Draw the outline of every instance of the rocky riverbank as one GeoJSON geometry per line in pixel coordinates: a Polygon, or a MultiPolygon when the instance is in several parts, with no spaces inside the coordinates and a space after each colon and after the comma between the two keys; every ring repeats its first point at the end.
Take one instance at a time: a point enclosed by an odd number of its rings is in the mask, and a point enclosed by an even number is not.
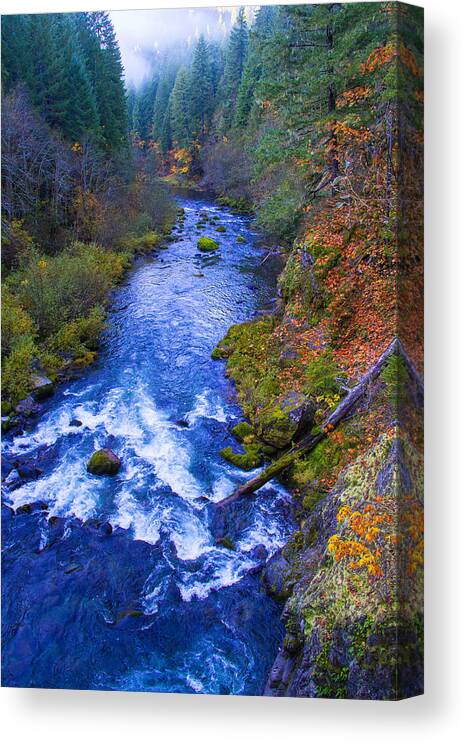
{"type": "MultiPolygon", "coordinates": [[[[266,563],[262,578],[264,589],[282,604],[286,635],[267,682],[265,695],[373,699],[397,699],[422,693],[423,682],[422,553],[423,546],[422,453],[422,383],[409,359],[395,352],[386,359],[379,376],[368,385],[349,414],[335,430],[325,429],[325,436],[310,453],[295,458],[281,477],[293,494],[293,506],[297,527],[288,543],[266,563]]],[[[280,282],[280,303],[274,313],[231,328],[212,354],[214,358],[226,360],[226,374],[233,379],[248,422],[241,423],[242,449],[228,453],[228,459],[241,467],[253,453],[264,461],[277,459],[305,434],[318,431],[324,419],[354,384],[357,378],[338,364],[323,333],[318,333],[311,311],[299,311],[312,280],[309,269],[293,266],[295,288],[289,293],[289,261],[280,282]],[[292,395],[298,406],[282,404],[292,395]]],[[[232,537],[245,502],[237,501],[218,509],[213,525],[224,538],[232,537]]]]}

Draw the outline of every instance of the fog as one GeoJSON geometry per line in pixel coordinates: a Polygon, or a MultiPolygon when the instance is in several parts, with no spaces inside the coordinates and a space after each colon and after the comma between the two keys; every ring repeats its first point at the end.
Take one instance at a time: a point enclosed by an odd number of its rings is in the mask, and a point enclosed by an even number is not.
{"type": "MultiPolygon", "coordinates": [[[[137,87],[149,76],[159,54],[173,43],[184,40],[191,45],[202,32],[207,38],[221,39],[227,35],[238,11],[238,7],[228,8],[202,8],[114,11],[110,13],[120,47],[125,73],[126,83],[137,87]]],[[[252,7],[246,10],[253,13],[252,7]]]]}

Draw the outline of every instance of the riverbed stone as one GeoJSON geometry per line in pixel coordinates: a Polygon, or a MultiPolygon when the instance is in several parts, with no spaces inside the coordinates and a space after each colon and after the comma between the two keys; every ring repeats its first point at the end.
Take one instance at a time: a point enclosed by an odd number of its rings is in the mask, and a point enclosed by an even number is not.
{"type": "Polygon", "coordinates": [[[111,476],[117,474],[121,467],[121,461],[117,455],[109,448],[104,448],[94,452],[87,464],[87,471],[92,474],[99,476],[111,476]]]}

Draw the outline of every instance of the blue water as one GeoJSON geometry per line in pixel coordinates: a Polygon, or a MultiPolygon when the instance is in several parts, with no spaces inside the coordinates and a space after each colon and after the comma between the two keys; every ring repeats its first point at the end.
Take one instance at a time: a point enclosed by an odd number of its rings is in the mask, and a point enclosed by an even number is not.
{"type": "Polygon", "coordinates": [[[114,295],[98,364],[77,381],[61,386],[32,430],[4,441],[5,455],[37,465],[43,472],[40,477],[4,494],[5,502],[16,509],[26,503],[44,502],[42,510],[14,515],[5,510],[3,521],[3,685],[243,694],[261,693],[283,634],[279,607],[262,591],[257,566],[283,544],[290,531],[288,495],[277,487],[266,486],[257,497],[244,503],[234,523],[235,552],[219,545],[211,528],[213,503],[229,494],[248,475],[229,465],[219,455],[220,448],[235,444],[229,430],[241,417],[231,382],[224,375],[224,363],[210,360],[210,352],[232,323],[242,321],[271,306],[278,266],[272,258],[266,260],[249,221],[205,200],[178,198],[186,213],[185,226],[176,228],[176,241],[154,256],[140,259],[114,295]],[[124,462],[120,474],[110,479],[88,475],[85,464],[95,449],[109,445],[124,462]],[[202,234],[218,238],[220,251],[206,256],[197,250],[196,240],[202,234]],[[195,226],[201,212],[221,219],[200,232],[195,226]],[[226,233],[215,233],[216,225],[225,225],[226,233]],[[74,418],[83,422],[79,428],[69,424],[74,418]],[[111,523],[112,535],[101,523],[111,523]]]}

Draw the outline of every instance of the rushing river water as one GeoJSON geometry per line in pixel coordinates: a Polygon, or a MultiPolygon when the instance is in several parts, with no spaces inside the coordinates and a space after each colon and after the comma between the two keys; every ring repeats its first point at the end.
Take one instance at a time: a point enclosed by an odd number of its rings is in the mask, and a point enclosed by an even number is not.
{"type": "Polygon", "coordinates": [[[210,527],[212,504],[227,495],[246,475],[219,457],[220,448],[235,444],[229,430],[241,417],[232,385],[224,376],[224,363],[210,360],[210,352],[231,324],[251,317],[257,310],[271,307],[278,267],[272,258],[266,261],[247,218],[236,216],[205,200],[177,198],[185,210],[185,224],[167,250],[139,260],[115,294],[98,364],[78,380],[62,386],[48,404],[45,413],[31,431],[5,440],[5,454],[41,468],[41,476],[3,494],[10,506],[42,502],[45,508],[15,515],[3,510],[3,685],[248,694],[261,693],[282,636],[280,609],[261,589],[258,566],[285,542],[290,526],[286,493],[270,486],[245,504],[235,535],[235,552],[218,545],[210,527]],[[95,449],[109,445],[124,462],[116,478],[99,478],[86,473],[86,462],[95,449]],[[216,237],[222,246],[216,254],[202,255],[195,245],[200,234],[216,237]],[[200,232],[195,228],[201,212],[220,219],[200,232]],[[215,233],[215,225],[224,225],[226,233],[215,233]]]}

